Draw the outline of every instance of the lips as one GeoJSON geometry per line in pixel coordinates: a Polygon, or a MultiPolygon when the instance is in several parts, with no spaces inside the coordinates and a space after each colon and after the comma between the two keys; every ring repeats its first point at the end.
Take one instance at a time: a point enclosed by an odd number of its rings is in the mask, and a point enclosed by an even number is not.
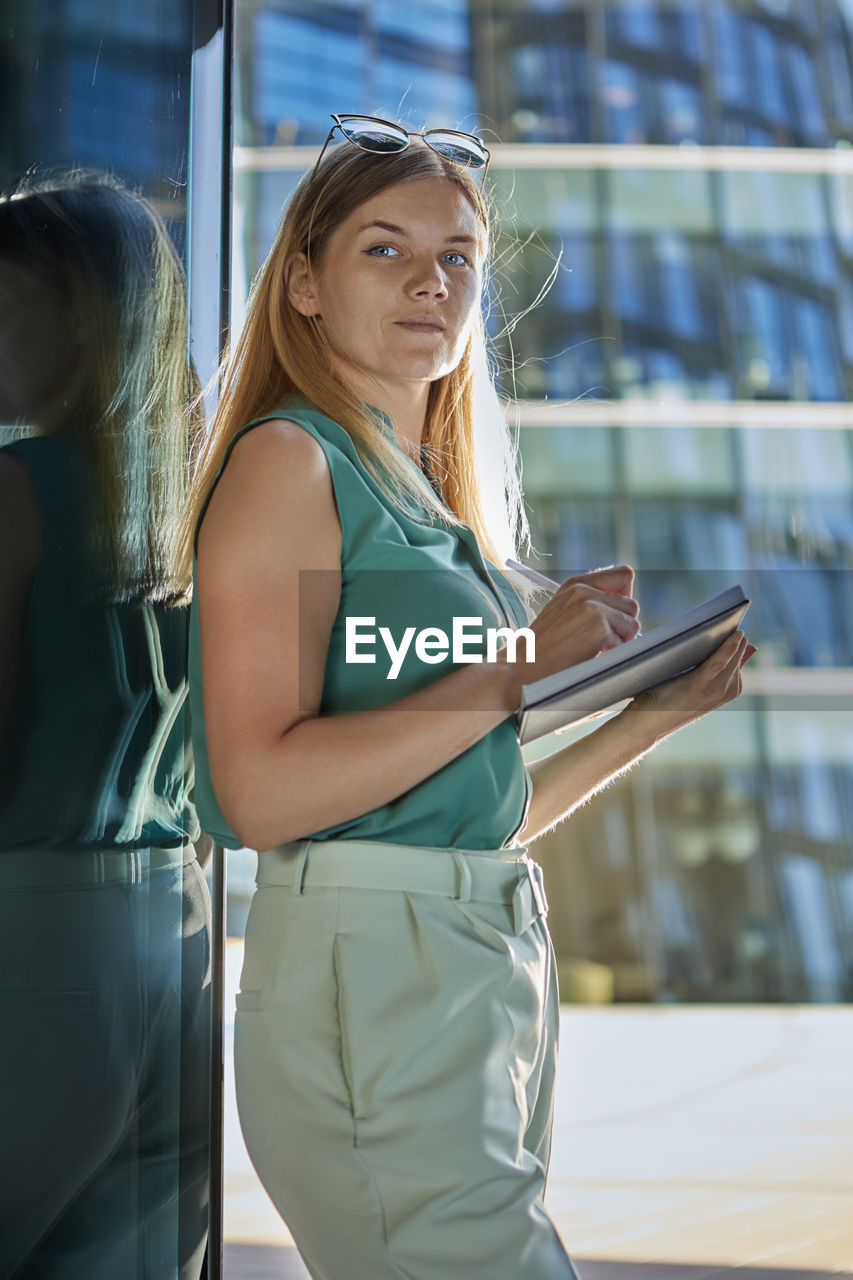
{"type": "Polygon", "coordinates": [[[398,326],[406,328],[416,332],[442,332],[445,327],[444,322],[439,318],[435,316],[423,315],[418,315],[396,322],[398,326]]]}

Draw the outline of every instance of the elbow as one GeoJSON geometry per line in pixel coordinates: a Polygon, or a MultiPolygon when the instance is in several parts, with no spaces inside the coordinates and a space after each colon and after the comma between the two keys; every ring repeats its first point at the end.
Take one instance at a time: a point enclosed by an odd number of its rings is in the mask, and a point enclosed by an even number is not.
{"type": "Polygon", "coordinates": [[[289,812],[287,789],[277,778],[275,785],[271,785],[270,771],[264,754],[238,735],[213,734],[209,728],[208,745],[208,766],[214,795],[225,823],[241,846],[258,851],[272,848],[293,838],[283,826],[290,829],[291,823],[282,824],[280,818],[289,812]]]}
{"type": "Polygon", "coordinates": [[[324,788],[316,786],[314,774],[298,744],[289,740],[289,734],[285,733],[279,737],[246,743],[245,739],[237,746],[233,740],[210,745],[209,758],[211,780],[221,812],[231,830],[244,847],[264,851],[307,837],[328,824],[328,800],[324,788]]]}
{"type": "Polygon", "coordinates": [[[243,847],[257,851],[265,851],[299,838],[289,822],[284,826],[275,820],[275,816],[265,810],[264,806],[245,802],[236,802],[232,799],[222,799],[219,804],[228,825],[243,847]]]}
{"type": "Polygon", "coordinates": [[[310,824],[302,820],[295,802],[291,802],[280,787],[272,798],[267,789],[254,788],[231,773],[227,782],[214,783],[214,788],[221,811],[226,822],[243,847],[259,851],[265,851],[286,843],[303,838],[311,832],[310,824]]]}

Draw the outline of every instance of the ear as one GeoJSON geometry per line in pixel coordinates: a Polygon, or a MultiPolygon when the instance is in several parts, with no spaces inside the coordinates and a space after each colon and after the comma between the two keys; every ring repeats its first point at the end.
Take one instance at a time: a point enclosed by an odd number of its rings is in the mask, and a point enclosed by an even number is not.
{"type": "Polygon", "coordinates": [[[306,255],[300,251],[289,256],[284,267],[284,282],[288,299],[295,309],[305,316],[319,316],[320,308],[311,268],[306,255]]]}

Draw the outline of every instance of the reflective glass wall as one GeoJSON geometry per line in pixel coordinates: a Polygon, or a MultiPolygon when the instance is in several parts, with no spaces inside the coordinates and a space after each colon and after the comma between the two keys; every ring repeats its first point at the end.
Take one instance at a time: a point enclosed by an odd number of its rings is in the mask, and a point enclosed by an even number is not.
{"type": "MultiPolygon", "coordinates": [[[[853,97],[850,86],[853,20],[839,0],[581,2],[442,0],[417,8],[375,2],[297,4],[282,0],[243,0],[237,11],[238,101],[235,164],[235,311],[273,236],[282,203],[327,133],[330,111],[362,111],[404,119],[412,128],[441,123],[479,131],[493,149],[491,169],[504,234],[491,323],[503,388],[518,423],[536,562],[554,577],[623,559],[636,567],[645,629],[738,580],[753,598],[747,629],[760,648],[739,702],[682,731],[534,849],[546,868],[564,998],[677,1001],[844,1001],[853,996],[853,589],[853,417],[848,406],[853,368],[853,97]],[[525,313],[556,266],[553,287],[525,313]]],[[[235,872],[231,929],[240,932],[241,893],[235,872]]],[[[251,891],[249,857],[242,897],[251,891]]]]}
{"type": "Polygon", "coordinates": [[[196,1280],[207,1272],[210,1104],[210,899],[198,855],[205,855],[192,800],[193,771],[186,724],[187,585],[176,571],[176,547],[191,444],[203,428],[190,342],[186,268],[193,53],[216,29],[215,7],[185,1],[136,4],[120,0],[10,0],[5,7],[0,59],[3,106],[0,146],[0,876],[0,1167],[0,1276],[196,1280]]]}

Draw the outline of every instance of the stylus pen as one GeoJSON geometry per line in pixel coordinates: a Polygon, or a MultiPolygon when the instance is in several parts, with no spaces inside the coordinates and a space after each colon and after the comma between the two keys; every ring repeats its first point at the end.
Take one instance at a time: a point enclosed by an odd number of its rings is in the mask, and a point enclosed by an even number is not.
{"type": "Polygon", "coordinates": [[[521,563],[511,559],[506,560],[506,567],[515,571],[525,576],[536,584],[553,592],[557,591],[562,584],[535,570],[528,567],[521,563]]]}

